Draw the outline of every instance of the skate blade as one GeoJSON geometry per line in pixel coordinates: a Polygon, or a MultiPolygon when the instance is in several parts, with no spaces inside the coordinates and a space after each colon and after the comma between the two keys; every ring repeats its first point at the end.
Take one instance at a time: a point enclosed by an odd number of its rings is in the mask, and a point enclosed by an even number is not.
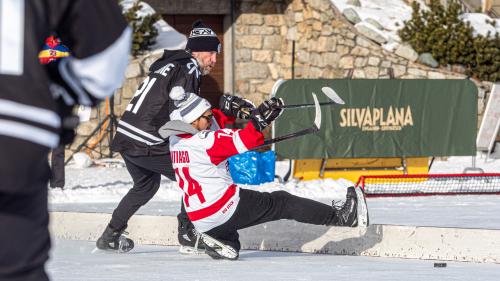
{"type": "Polygon", "coordinates": [[[357,195],[358,207],[357,211],[358,215],[358,226],[363,227],[367,227],[369,224],[369,217],[368,210],[364,193],[361,189],[362,188],[357,187],[355,190],[357,195]]]}
{"type": "Polygon", "coordinates": [[[121,253],[125,253],[129,251],[125,251],[118,249],[110,249],[112,248],[106,249],[102,249],[95,247],[93,251],[91,253],[93,254],[97,252],[112,253],[116,253],[120,254],[121,253]]]}
{"type": "Polygon", "coordinates": [[[179,251],[181,254],[192,255],[201,255],[205,253],[205,251],[203,250],[199,250],[196,248],[188,246],[185,246],[181,245],[179,249],[179,251]]]}
{"type": "Polygon", "coordinates": [[[236,260],[237,259],[239,255],[237,251],[233,248],[230,246],[226,245],[215,239],[203,233],[201,233],[201,238],[203,242],[204,242],[206,246],[211,248],[218,254],[222,257],[228,259],[232,260],[236,260]]]}
{"type": "Polygon", "coordinates": [[[128,237],[122,234],[119,239],[119,243],[117,251],[120,253],[126,253],[133,249],[134,248],[134,244],[133,240],[126,238],[128,237]]]}
{"type": "Polygon", "coordinates": [[[123,254],[128,252],[133,249],[132,248],[118,249],[100,249],[96,247],[95,247],[93,251],[90,253],[94,254],[96,252],[105,252],[114,253],[123,254]]]}

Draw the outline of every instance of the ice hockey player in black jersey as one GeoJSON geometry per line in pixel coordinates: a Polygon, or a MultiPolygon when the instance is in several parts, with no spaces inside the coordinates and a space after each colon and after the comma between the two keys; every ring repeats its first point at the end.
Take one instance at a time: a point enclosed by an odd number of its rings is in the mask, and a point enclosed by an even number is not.
{"type": "Polygon", "coordinates": [[[46,0],[42,1],[0,0],[0,79],[0,280],[48,281],[44,266],[49,256],[50,240],[48,228],[47,192],[50,173],[48,162],[48,151],[60,144],[70,143],[79,118],[70,115],[75,104],[94,106],[101,100],[113,94],[123,81],[131,44],[131,32],[115,0],[46,0]],[[53,32],[57,33],[66,46],[72,50],[72,56],[44,65],[39,64],[38,55],[46,38],[53,32]]]}
{"type": "MultiPolygon", "coordinates": [[[[112,150],[120,153],[133,180],[134,185],[121,201],[113,213],[110,221],[102,236],[98,240],[96,245],[100,249],[127,251],[132,250],[133,242],[128,238],[120,240],[127,226],[128,221],[133,214],[153,197],[159,188],[161,175],[175,181],[175,177],[170,158],[169,145],[168,141],[161,138],[158,133],[158,129],[169,120],[169,114],[178,106],[169,98],[174,93],[192,93],[203,96],[200,87],[202,76],[209,74],[216,62],[216,57],[222,47],[214,31],[200,21],[196,21],[189,36],[185,50],[165,50],[163,56],[153,63],[150,67],[150,73],[138,88],[134,96],[128,105],[118,124],[117,133],[112,144],[112,150]]],[[[195,246],[193,227],[182,206],[179,216],[179,241],[181,245],[191,247],[195,246]]]]}

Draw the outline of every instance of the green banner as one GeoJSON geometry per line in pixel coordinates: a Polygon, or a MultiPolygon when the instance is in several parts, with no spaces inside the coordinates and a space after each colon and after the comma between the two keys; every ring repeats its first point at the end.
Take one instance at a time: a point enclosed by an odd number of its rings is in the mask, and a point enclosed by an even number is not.
{"type": "MultiPolygon", "coordinates": [[[[286,104],[296,104],[313,103],[312,92],[316,94],[320,102],[329,102],[328,97],[321,92],[322,87],[330,87],[345,101],[345,105],[322,106],[322,126],[320,132],[275,144],[275,149],[279,156],[292,159],[333,158],[390,157],[453,156],[475,155],[476,151],[475,143],[477,131],[477,87],[469,80],[423,80],[331,79],[321,79],[309,80],[287,80],[277,89],[276,96],[283,98],[286,104]]],[[[314,116],[314,108],[302,108],[298,109],[287,109],[275,123],[275,136],[280,136],[311,126],[314,116]]]]}

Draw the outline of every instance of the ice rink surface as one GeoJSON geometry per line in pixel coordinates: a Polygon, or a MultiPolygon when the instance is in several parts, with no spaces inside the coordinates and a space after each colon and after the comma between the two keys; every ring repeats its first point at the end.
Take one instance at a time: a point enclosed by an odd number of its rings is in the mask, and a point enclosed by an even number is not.
{"type": "Polygon", "coordinates": [[[110,281],[156,281],[175,280],[190,281],[231,280],[246,281],[311,280],[315,281],[326,280],[342,280],[401,281],[462,280],[466,281],[477,280],[500,280],[500,265],[458,262],[447,262],[446,268],[435,268],[433,260],[416,260],[351,256],[340,256],[283,252],[250,251],[245,250],[240,253],[240,259],[236,261],[227,261],[213,260],[206,255],[183,255],[177,252],[177,247],[138,245],[130,253],[120,254],[95,250],[94,242],[80,241],[56,240],[53,247],[52,256],[47,268],[52,280],[83,281],[97,280],[110,281]]]}
{"type": "MultiPolygon", "coordinates": [[[[55,240],[47,270],[54,280],[76,280],[80,281],[95,280],[109,281],[174,280],[315,280],[385,280],[417,280],[421,281],[442,280],[500,280],[500,264],[487,264],[456,262],[447,262],[447,268],[433,268],[433,260],[417,260],[352,256],[340,256],[283,252],[270,252],[243,250],[239,261],[215,261],[205,255],[182,255],[177,252],[177,247],[138,245],[129,253],[121,254],[97,251],[94,242],[55,240]]],[[[371,224],[381,224],[500,229],[500,195],[462,195],[458,196],[407,197],[401,198],[369,198],[368,202],[371,224]]],[[[65,190],[55,189],[49,190],[50,211],[71,211],[111,213],[132,185],[131,179],[124,167],[114,168],[93,167],[84,169],[68,166],[65,190]]],[[[329,179],[310,181],[266,184],[259,186],[244,187],[262,191],[285,190],[294,194],[328,203],[345,196],[345,183],[329,179]]],[[[153,199],[139,210],[137,214],[160,215],[177,215],[181,196],[179,188],[163,177],[160,189],[153,199]]],[[[470,164],[470,158],[458,158],[453,161],[435,162],[432,173],[459,173],[470,164]]],[[[500,172],[500,159],[486,163],[478,162],[487,172],[500,172]]]]}

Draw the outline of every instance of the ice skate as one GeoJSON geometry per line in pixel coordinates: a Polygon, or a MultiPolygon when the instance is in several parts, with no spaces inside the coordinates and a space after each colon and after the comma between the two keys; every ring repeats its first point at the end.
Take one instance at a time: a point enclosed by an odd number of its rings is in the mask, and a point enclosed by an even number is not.
{"type": "Polygon", "coordinates": [[[115,230],[108,225],[103,233],[96,243],[96,247],[101,250],[115,251],[122,253],[128,252],[134,248],[134,243],[131,239],[126,236],[128,233],[124,231],[126,229],[119,230],[115,230]]]}
{"type": "Polygon", "coordinates": [[[208,255],[214,259],[225,259],[234,260],[238,259],[239,255],[238,251],[232,247],[223,243],[212,237],[206,234],[201,233],[201,238],[205,246],[205,251],[208,255]]]}
{"type": "Polygon", "coordinates": [[[201,237],[194,227],[191,222],[187,221],[181,221],[178,216],[178,240],[180,245],[179,252],[183,254],[202,254],[205,252],[205,248],[204,244],[201,239],[201,237]]]}
{"type": "Polygon", "coordinates": [[[336,215],[336,219],[332,225],[339,226],[356,227],[358,224],[358,197],[354,187],[349,187],[347,190],[346,199],[345,203],[340,207],[336,207],[334,202],[332,203],[333,207],[337,211],[336,215]]]}

